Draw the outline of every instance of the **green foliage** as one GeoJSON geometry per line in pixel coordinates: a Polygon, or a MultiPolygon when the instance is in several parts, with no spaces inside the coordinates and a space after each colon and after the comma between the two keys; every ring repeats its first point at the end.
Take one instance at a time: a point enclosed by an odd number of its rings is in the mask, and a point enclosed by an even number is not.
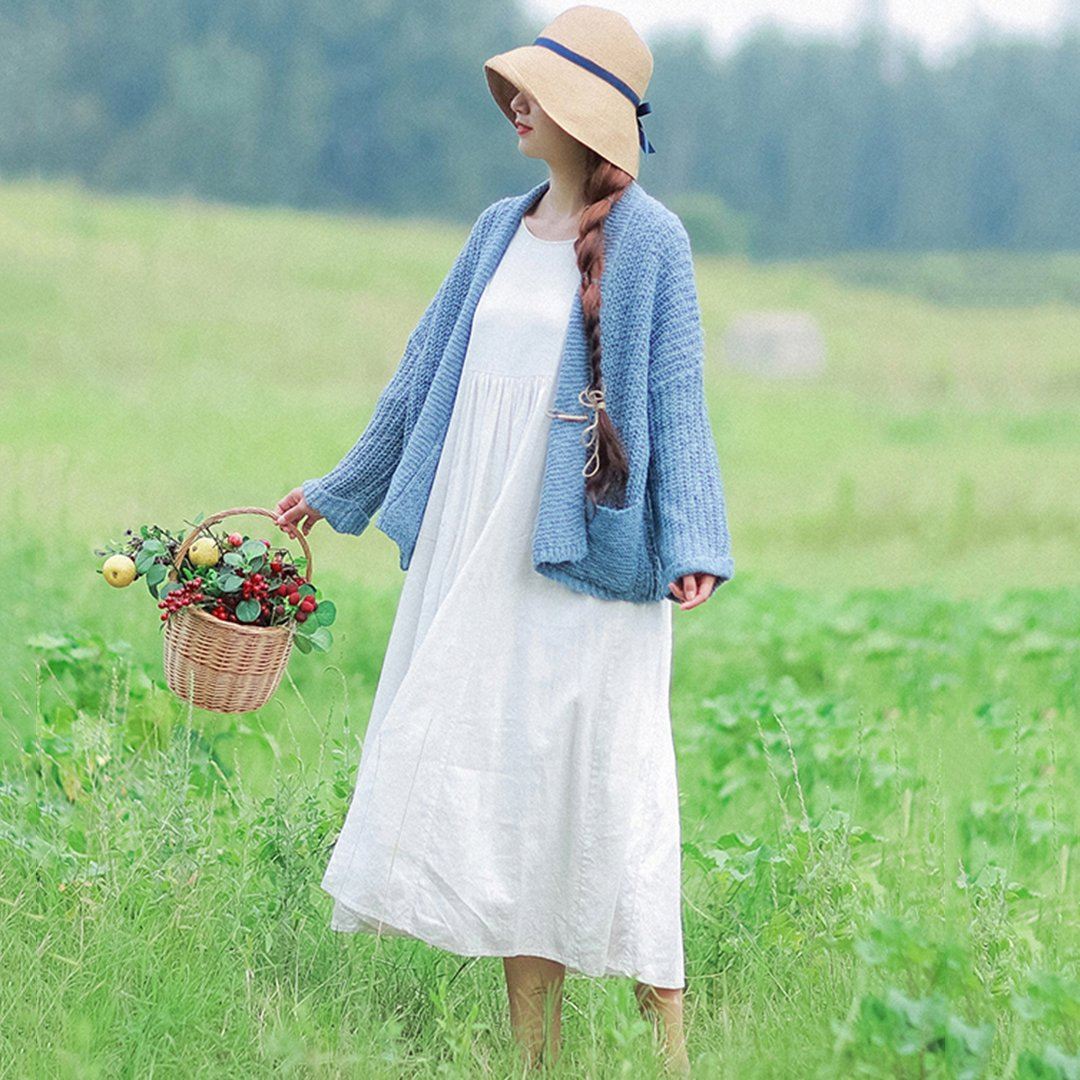
{"type": "Polygon", "coordinates": [[[990,1024],[973,1026],[965,1022],[939,994],[914,1000],[891,986],[882,995],[868,994],[859,1001],[858,1016],[850,1036],[865,1058],[860,1074],[885,1077],[904,1076],[936,1076],[970,1080],[986,1075],[987,1060],[994,1029],[990,1024]]]}
{"type": "MultiPolygon", "coordinates": [[[[148,631],[145,606],[73,569],[109,522],[178,505],[272,504],[286,487],[337,460],[357,422],[358,402],[373,402],[404,322],[429,299],[452,238],[403,226],[171,208],[11,187],[2,192],[1,260],[18,269],[0,291],[8,374],[42,405],[26,411],[19,394],[2,396],[5,543],[0,544],[0,699],[6,759],[0,767],[0,936],[7,980],[0,980],[0,1052],[26,1076],[81,1075],[512,1075],[499,962],[462,959],[411,941],[334,936],[319,881],[355,782],[359,728],[376,686],[400,582],[396,550],[374,529],[359,541],[316,528],[317,575],[342,608],[320,601],[305,628],[333,627],[337,664],[318,654],[291,664],[277,696],[260,712],[236,719],[191,711],[161,688],[161,639],[148,631]],[[166,484],[149,444],[179,447],[166,484]],[[304,369],[297,371],[295,326],[305,331],[304,369]],[[161,396],[160,371],[183,372],[161,396]]],[[[1008,1079],[1076,1076],[1078,795],[1076,522],[1075,311],[1064,306],[970,312],[844,288],[807,268],[704,261],[699,276],[707,326],[717,330],[739,306],[797,302],[821,314],[833,349],[827,376],[798,388],[737,377],[712,353],[706,373],[743,569],[707,606],[675,617],[672,719],[679,761],[691,1058],[699,1076],[824,1078],[974,1071],[1008,1079]]],[[[652,1047],[626,982],[568,978],[564,1030],[567,1076],[653,1076],[652,1047]]]]}
{"type": "MultiPolygon", "coordinates": [[[[722,621],[681,624],[678,657],[698,675],[676,674],[673,705],[686,824],[683,867],[692,1060],[707,1074],[903,1077],[1073,1077],[1080,1004],[1076,967],[1076,883],[1062,859],[1076,845],[1078,763],[1062,736],[1076,720],[1071,637],[1080,599],[1070,594],[1050,609],[1037,594],[964,604],[917,592],[858,592],[832,599],[761,585],[729,600],[722,621]],[[1050,829],[1025,828],[1046,806],[1050,829]]],[[[288,683],[260,717],[202,717],[160,689],[160,669],[134,663],[130,649],[75,633],[35,636],[28,648],[39,664],[35,729],[0,781],[0,884],[13,901],[9,949],[42,959],[27,968],[33,1010],[0,992],[8,1040],[33,1061],[47,1060],[50,1009],[90,1010],[91,1058],[122,1053],[166,1054],[170,1040],[141,1035],[137,1047],[94,1006],[93,987],[128,986],[152,969],[154,988],[132,1008],[146,1021],[172,1003],[200,1019],[183,1027],[185,1061],[215,1057],[224,1038],[256,1072],[273,1062],[302,1060],[305,1045],[324,1045],[330,1062],[349,1055],[330,1033],[355,1023],[391,1070],[419,1057],[427,1071],[469,1076],[473,1059],[507,1052],[498,963],[458,958],[409,940],[359,938],[342,949],[326,945],[327,903],[316,887],[352,792],[359,747],[330,700],[306,739],[292,721],[308,713],[288,683]],[[64,979],[69,956],[79,954],[96,975],[89,983],[64,979]],[[192,977],[204,988],[197,1001],[184,991],[192,977]],[[277,1017],[268,1031],[257,1018],[268,1009],[277,1017]],[[39,922],[55,928],[42,945],[39,922]]],[[[570,1075],[651,1074],[649,1030],[612,984],[570,979],[566,991],[591,1026],[563,1029],[570,1075]]],[[[382,639],[358,639],[349,655],[377,672],[382,639]]],[[[317,614],[300,642],[326,630],[317,614]]]]}
{"type": "Polygon", "coordinates": [[[745,216],[735,213],[723,199],[710,193],[699,192],[676,195],[667,200],[668,207],[678,214],[689,235],[694,255],[749,255],[750,224],[745,216]]]}
{"type": "Polygon", "coordinates": [[[915,296],[935,304],[964,307],[1024,307],[1053,303],[1080,305],[1080,255],[1061,252],[1035,254],[985,250],[969,252],[844,252],[814,264],[843,281],[859,286],[915,296]]]}
{"type": "MultiPolygon", "coordinates": [[[[84,0],[59,19],[34,4],[7,4],[0,16],[6,63],[0,124],[0,161],[6,176],[73,176],[103,189],[193,194],[208,200],[423,214],[471,220],[483,204],[529,183],[533,168],[515,153],[512,131],[491,99],[479,68],[482,58],[521,44],[535,31],[514,4],[473,5],[463,32],[418,35],[410,7],[355,2],[340,12],[323,3],[153,5],[84,0]]],[[[653,112],[644,123],[660,152],[643,157],[645,184],[675,196],[683,193],[700,251],[745,251],[772,257],[843,251],[968,249],[1055,250],[1080,245],[1075,178],[1079,161],[1073,126],[1080,56],[1080,34],[1045,40],[977,38],[945,64],[924,57],[915,43],[879,33],[811,40],[763,25],[723,54],[710,50],[696,30],[667,35],[654,46],[653,112]]]]}

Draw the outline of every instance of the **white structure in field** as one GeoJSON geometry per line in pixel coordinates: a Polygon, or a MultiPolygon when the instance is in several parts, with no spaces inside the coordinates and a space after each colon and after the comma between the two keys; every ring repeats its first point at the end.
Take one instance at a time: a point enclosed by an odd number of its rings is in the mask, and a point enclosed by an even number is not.
{"type": "Polygon", "coordinates": [[[751,311],[742,313],[733,318],[725,333],[724,346],[726,357],[733,366],[752,373],[776,377],[816,375],[824,369],[825,359],[824,338],[817,320],[806,311],[751,311]]]}

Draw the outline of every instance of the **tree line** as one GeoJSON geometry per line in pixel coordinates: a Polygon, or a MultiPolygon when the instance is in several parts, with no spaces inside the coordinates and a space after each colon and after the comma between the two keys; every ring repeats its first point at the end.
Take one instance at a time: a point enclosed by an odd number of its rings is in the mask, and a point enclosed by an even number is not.
{"type": "MultiPolygon", "coordinates": [[[[544,167],[517,152],[516,137],[487,90],[481,64],[489,55],[530,41],[537,31],[511,0],[479,0],[465,8],[445,0],[418,0],[400,5],[368,0],[0,0],[0,171],[5,176],[74,177],[102,189],[381,213],[438,215],[468,223],[486,202],[536,183],[544,167]]],[[[649,39],[656,67],[646,96],[654,110],[642,120],[658,152],[642,156],[641,184],[673,206],[713,207],[723,229],[738,221],[738,245],[759,256],[786,257],[848,250],[1007,249],[1032,251],[1080,247],[1080,32],[1040,41],[980,33],[945,64],[928,62],[914,45],[871,25],[853,38],[804,37],[766,26],[723,55],[712,52],[697,34],[682,32],[649,39]]]]}

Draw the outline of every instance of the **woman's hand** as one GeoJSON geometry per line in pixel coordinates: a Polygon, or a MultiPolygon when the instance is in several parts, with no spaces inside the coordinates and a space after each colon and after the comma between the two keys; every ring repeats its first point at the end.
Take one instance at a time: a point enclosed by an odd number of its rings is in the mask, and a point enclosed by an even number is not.
{"type": "Polygon", "coordinates": [[[702,603],[709,598],[714,589],[717,580],[716,576],[708,573],[700,573],[683,575],[679,580],[669,583],[670,589],[680,601],[680,609],[688,610],[702,603]]]}
{"type": "Polygon", "coordinates": [[[307,504],[301,487],[296,487],[279,501],[276,508],[278,513],[277,523],[292,539],[297,537],[296,527],[303,519],[302,530],[305,536],[309,534],[312,527],[317,521],[323,519],[323,515],[307,504]]]}

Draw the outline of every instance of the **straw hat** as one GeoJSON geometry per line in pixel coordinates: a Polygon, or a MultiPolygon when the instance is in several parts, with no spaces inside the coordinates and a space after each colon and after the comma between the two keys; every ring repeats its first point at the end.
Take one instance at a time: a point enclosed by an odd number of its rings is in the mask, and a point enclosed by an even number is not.
{"type": "Polygon", "coordinates": [[[576,5],[556,16],[533,42],[492,56],[482,65],[490,91],[504,114],[513,122],[514,114],[509,103],[520,89],[529,92],[557,125],[608,160],[637,179],[640,151],[655,152],[642,127],[640,117],[651,111],[648,101],[642,101],[653,69],[653,55],[624,15],[614,11],[591,5],[576,5]]]}

